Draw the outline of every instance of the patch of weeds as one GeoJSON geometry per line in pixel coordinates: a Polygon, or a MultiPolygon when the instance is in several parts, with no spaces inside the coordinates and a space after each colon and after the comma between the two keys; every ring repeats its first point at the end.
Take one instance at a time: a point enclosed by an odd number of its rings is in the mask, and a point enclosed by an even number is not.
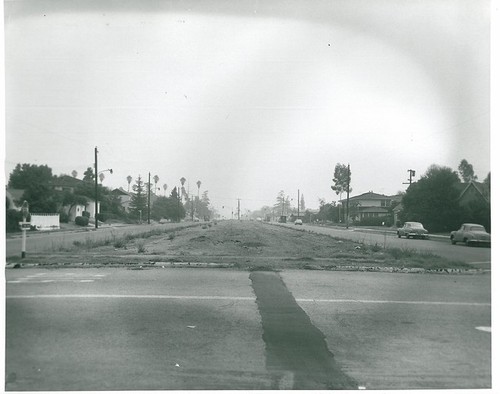
{"type": "Polygon", "coordinates": [[[81,247],[83,245],[81,241],[75,240],[74,242],[73,240],[73,245],[77,247],[81,247]]]}
{"type": "Polygon", "coordinates": [[[202,225],[201,229],[202,228],[203,229],[207,229],[208,228],[207,225],[202,225]]]}
{"type": "Polygon", "coordinates": [[[248,271],[252,272],[255,271],[271,271],[276,272],[276,270],[268,266],[265,266],[259,265],[257,266],[252,266],[248,267],[248,271]]]}
{"type": "Polygon", "coordinates": [[[410,258],[414,257],[417,253],[418,252],[414,249],[410,248],[389,248],[388,250],[387,248],[387,253],[392,257],[397,260],[405,259],[406,258],[410,258]]]}
{"type": "Polygon", "coordinates": [[[284,258],[283,261],[314,261],[316,260],[312,257],[299,257],[295,258],[284,258]]]}
{"type": "Polygon", "coordinates": [[[126,243],[125,239],[123,238],[117,238],[119,239],[115,239],[113,246],[116,248],[121,248],[125,247],[126,243]]]}
{"type": "Polygon", "coordinates": [[[172,240],[175,238],[176,234],[173,232],[172,232],[168,234],[168,240],[172,240]]]}
{"type": "Polygon", "coordinates": [[[124,237],[126,241],[130,241],[135,239],[136,237],[135,235],[131,234],[126,234],[124,237]]]}
{"type": "Polygon", "coordinates": [[[137,247],[138,253],[145,253],[146,251],[145,245],[145,241],[143,239],[139,239],[137,243],[137,247]]]}
{"type": "Polygon", "coordinates": [[[257,241],[253,242],[245,242],[241,244],[241,246],[245,247],[262,247],[267,246],[267,245],[261,242],[256,242],[257,241]]]}
{"type": "Polygon", "coordinates": [[[382,246],[378,245],[378,243],[373,244],[375,245],[370,245],[370,249],[371,251],[377,253],[375,252],[380,252],[383,248],[382,246]]]}
{"type": "Polygon", "coordinates": [[[204,235],[200,235],[202,236],[195,237],[190,239],[190,241],[201,242],[209,240],[210,239],[206,236],[204,235]]]}

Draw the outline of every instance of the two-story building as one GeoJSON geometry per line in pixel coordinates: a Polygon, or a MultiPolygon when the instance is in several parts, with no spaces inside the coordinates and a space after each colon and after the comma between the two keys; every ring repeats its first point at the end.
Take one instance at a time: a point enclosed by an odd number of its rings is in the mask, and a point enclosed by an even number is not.
{"type": "MultiPolygon", "coordinates": [[[[373,190],[360,195],[354,196],[349,198],[349,220],[355,222],[362,222],[363,220],[377,218],[391,218],[391,207],[394,201],[400,201],[400,196],[388,196],[381,194],[374,193],[373,190]]],[[[347,198],[339,201],[342,205],[344,215],[346,214],[347,198]]]]}

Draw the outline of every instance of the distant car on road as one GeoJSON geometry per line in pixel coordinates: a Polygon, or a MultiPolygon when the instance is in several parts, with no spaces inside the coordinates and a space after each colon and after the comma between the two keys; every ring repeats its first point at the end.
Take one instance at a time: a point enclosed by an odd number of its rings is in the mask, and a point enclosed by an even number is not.
{"type": "Polygon", "coordinates": [[[450,235],[450,239],[452,244],[456,244],[458,242],[464,242],[467,246],[476,245],[482,245],[491,246],[491,236],[482,225],[470,223],[463,223],[459,230],[452,231],[450,235]]]}
{"type": "Polygon", "coordinates": [[[296,219],[294,223],[296,225],[302,225],[303,223],[301,219],[296,219]]]}
{"type": "Polygon", "coordinates": [[[397,230],[398,239],[403,236],[407,238],[416,238],[429,239],[429,233],[423,226],[420,222],[405,222],[403,226],[397,230]]]}

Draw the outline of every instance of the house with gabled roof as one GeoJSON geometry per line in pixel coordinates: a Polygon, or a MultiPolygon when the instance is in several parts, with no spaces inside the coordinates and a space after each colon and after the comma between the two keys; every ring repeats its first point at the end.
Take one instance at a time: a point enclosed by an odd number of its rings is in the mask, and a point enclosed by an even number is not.
{"type": "Polygon", "coordinates": [[[121,205],[125,210],[127,212],[129,212],[130,208],[130,202],[132,197],[132,193],[126,191],[121,187],[112,190],[112,194],[116,196],[120,201],[121,205]]]}
{"type": "Polygon", "coordinates": [[[55,177],[49,182],[49,186],[55,190],[60,191],[69,191],[72,193],[74,193],[76,187],[82,184],[84,181],[68,175],[61,175],[56,177],[55,177]]]}
{"type": "Polygon", "coordinates": [[[8,209],[14,209],[19,211],[21,209],[22,201],[22,197],[24,193],[24,189],[20,189],[6,188],[6,197],[8,209]]]}
{"type": "Polygon", "coordinates": [[[490,203],[490,192],[488,188],[487,184],[474,181],[470,181],[472,182],[458,184],[457,187],[460,193],[458,200],[460,206],[465,206],[472,202],[478,201],[482,201],[488,204],[490,203]]]}
{"type": "MultiPolygon", "coordinates": [[[[382,194],[374,193],[373,190],[360,195],[354,196],[349,198],[349,216],[353,221],[358,222],[365,220],[365,219],[389,217],[391,210],[391,204],[394,199],[394,196],[387,196],[382,194]]],[[[345,213],[345,209],[347,205],[347,198],[340,201],[345,213]]]]}

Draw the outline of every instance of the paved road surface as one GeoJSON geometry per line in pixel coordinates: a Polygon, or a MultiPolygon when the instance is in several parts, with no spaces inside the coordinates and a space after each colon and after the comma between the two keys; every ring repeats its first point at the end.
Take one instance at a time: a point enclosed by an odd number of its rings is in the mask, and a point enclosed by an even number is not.
{"type": "Polygon", "coordinates": [[[362,273],[356,272],[285,271],[281,273],[179,268],[143,270],[109,269],[12,269],[6,271],[7,289],[6,312],[6,390],[70,390],[233,389],[322,389],[342,388],[393,389],[484,388],[491,387],[491,322],[490,275],[451,275],[362,273]]]}
{"type": "Polygon", "coordinates": [[[473,263],[479,268],[486,269],[490,268],[491,258],[491,249],[487,247],[468,247],[462,244],[452,245],[447,238],[438,238],[427,240],[398,238],[393,231],[389,231],[385,234],[380,232],[360,231],[353,228],[348,230],[336,228],[311,225],[295,226],[289,223],[280,225],[294,228],[298,230],[312,231],[319,234],[324,234],[336,237],[358,241],[373,245],[377,244],[381,246],[392,247],[396,247],[404,249],[412,249],[424,252],[429,252],[452,260],[473,263]]]}

